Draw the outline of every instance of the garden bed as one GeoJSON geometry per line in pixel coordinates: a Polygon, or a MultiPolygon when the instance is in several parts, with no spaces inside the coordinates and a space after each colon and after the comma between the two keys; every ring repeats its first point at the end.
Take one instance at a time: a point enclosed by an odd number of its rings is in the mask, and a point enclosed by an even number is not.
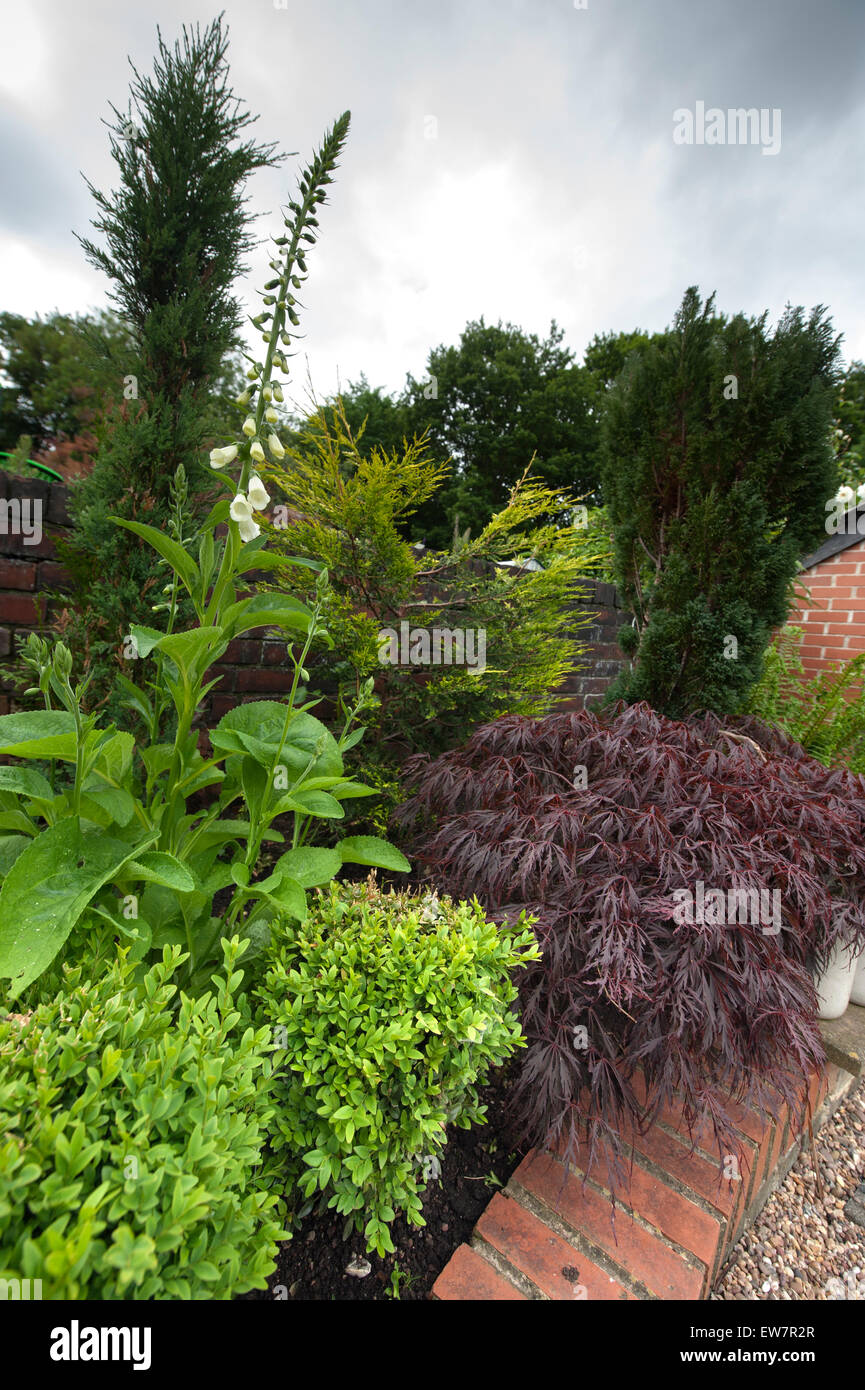
{"type": "Polygon", "coordinates": [[[458,1246],[467,1240],[494,1192],[504,1187],[521,1160],[507,1118],[509,1079],[519,1062],[519,1057],[478,1093],[487,1108],[487,1123],[465,1131],[453,1126],[442,1159],[441,1178],[428,1184],[423,1205],[424,1227],[410,1226],[401,1215],[390,1226],[396,1252],[382,1258],[365,1252],[363,1237],[353,1231],[343,1240],[344,1219],[336,1212],[308,1216],[291,1239],[281,1246],[276,1269],[265,1290],[244,1294],[243,1300],[286,1298],[305,1300],[367,1301],[394,1298],[394,1283],[398,1283],[401,1300],[426,1300],[435,1281],[458,1246]],[[346,1267],[355,1259],[368,1261],[372,1269],[365,1278],[346,1274],[346,1267]]]}

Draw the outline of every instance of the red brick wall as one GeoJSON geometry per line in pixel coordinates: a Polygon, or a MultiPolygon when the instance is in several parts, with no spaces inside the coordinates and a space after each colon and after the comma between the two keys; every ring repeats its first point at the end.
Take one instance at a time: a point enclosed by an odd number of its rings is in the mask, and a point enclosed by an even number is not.
{"type": "Polygon", "coordinates": [[[57,539],[67,533],[69,526],[67,508],[68,490],[65,486],[38,479],[18,477],[0,471],[0,497],[41,503],[42,537],[38,544],[27,544],[24,537],[11,534],[0,534],[0,714],[10,713],[14,687],[4,676],[3,663],[8,663],[31,630],[44,626],[47,609],[47,590],[64,587],[68,572],[55,560],[57,539]]]}
{"type": "Polygon", "coordinates": [[[844,662],[865,651],[865,538],[807,570],[802,574],[798,588],[799,600],[788,621],[791,625],[800,626],[804,634],[801,649],[803,664],[809,677],[837,662],[844,662]],[[810,604],[804,592],[804,587],[810,590],[810,604]]]}

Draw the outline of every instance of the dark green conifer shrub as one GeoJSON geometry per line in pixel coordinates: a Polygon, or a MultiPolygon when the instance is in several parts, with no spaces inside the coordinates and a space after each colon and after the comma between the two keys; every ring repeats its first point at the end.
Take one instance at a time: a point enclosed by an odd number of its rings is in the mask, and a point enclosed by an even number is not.
{"type": "Polygon", "coordinates": [[[676,718],[695,710],[734,711],[758,676],[770,632],[786,620],[788,591],[800,557],[825,537],[826,503],[837,487],[837,467],[831,442],[839,343],[821,306],[806,319],[802,310],[789,308],[770,335],[765,318],[727,317],[714,312],[714,295],[702,305],[696,288],[688,289],[671,330],[634,352],[606,399],[602,471],[603,494],[614,533],[616,582],[637,623],[620,638],[635,662],[610,691],[609,700],[646,701],[659,711],[676,718]]]}
{"type": "Polygon", "coordinates": [[[230,290],[253,244],[242,192],[252,171],[278,162],[273,145],[261,146],[241,137],[254,118],[244,111],[228,84],[226,53],[228,36],[218,18],[202,33],[197,26],[170,49],[159,34],[159,53],[152,78],[134,71],[131,117],[114,110],[110,148],[119,172],[119,187],[107,196],[88,183],[100,213],[93,226],[104,235],[104,247],[81,238],[88,260],[112,280],[111,296],[132,335],[133,353],[121,406],[103,437],[95,469],[74,493],[71,506],[76,529],[63,555],[76,580],[77,624],[65,634],[76,651],[86,652],[92,675],[91,702],[106,696],[130,622],[147,622],[159,595],[160,571],[148,546],[110,521],[111,514],[163,528],[170,512],[169,488],[179,464],[187,470],[192,498],[212,481],[202,449],[236,370],[225,361],[239,343],[240,310],[230,290]]]}

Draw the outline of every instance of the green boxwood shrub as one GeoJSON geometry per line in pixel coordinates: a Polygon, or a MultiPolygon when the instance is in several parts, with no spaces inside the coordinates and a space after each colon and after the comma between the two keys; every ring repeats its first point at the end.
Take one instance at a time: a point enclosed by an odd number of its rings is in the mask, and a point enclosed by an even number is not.
{"type": "Polygon", "coordinates": [[[335,1207],[380,1255],[395,1249],[387,1226],[401,1209],[412,1224],[423,1226],[421,1192],[435,1171],[449,1122],[466,1129],[485,1118],[477,1087],[525,1041],[512,1006],[517,994],[511,972],[539,956],[526,916],[509,929],[488,923],[479,905],[382,892],[371,882],[322,891],[308,920],[296,934],[285,931],[274,942],[264,981],[257,991],[263,1019],[274,1027],[275,1063],[281,1075],[282,1101],[275,1120],[288,1149],[289,1172],[307,1202],[297,1216],[312,1208],[335,1207]]]}
{"type": "Polygon", "coordinates": [[[162,961],[139,973],[123,952],[95,974],[85,961],[63,967],[64,987],[26,1013],[0,1013],[0,1278],[41,1279],[43,1299],[221,1299],[266,1285],[281,1237],[281,1198],[269,1189],[278,1176],[273,1159],[262,1160],[272,1108],[272,1033],[243,1024],[236,994],[243,973],[234,967],[247,943],[224,942],[224,977],[215,981],[216,991],[193,1000],[182,994],[176,1009],[171,978],[185,958],[178,947],[164,948],[162,961]]]}

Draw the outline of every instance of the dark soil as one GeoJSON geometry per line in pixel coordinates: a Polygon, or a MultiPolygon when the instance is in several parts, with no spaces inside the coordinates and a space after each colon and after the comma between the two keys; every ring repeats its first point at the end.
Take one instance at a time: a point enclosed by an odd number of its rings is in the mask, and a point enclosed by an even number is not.
{"type": "Polygon", "coordinates": [[[353,1230],[343,1239],[344,1217],[333,1211],[307,1217],[290,1240],[281,1246],[276,1268],[267,1289],[242,1296],[248,1300],[283,1298],[298,1300],[379,1300],[398,1297],[402,1300],[424,1300],[457,1246],[469,1240],[475,1224],[494,1193],[505,1185],[521,1159],[506,1113],[508,1079],[522,1059],[518,1057],[479,1093],[487,1109],[486,1123],[464,1130],[452,1126],[448,1143],[442,1155],[441,1178],[427,1185],[423,1203],[424,1227],[411,1226],[398,1214],[390,1228],[397,1252],[383,1257],[367,1253],[363,1236],[353,1230]],[[346,1274],[346,1268],[352,1261],[365,1259],[372,1266],[365,1278],[346,1274]]]}

